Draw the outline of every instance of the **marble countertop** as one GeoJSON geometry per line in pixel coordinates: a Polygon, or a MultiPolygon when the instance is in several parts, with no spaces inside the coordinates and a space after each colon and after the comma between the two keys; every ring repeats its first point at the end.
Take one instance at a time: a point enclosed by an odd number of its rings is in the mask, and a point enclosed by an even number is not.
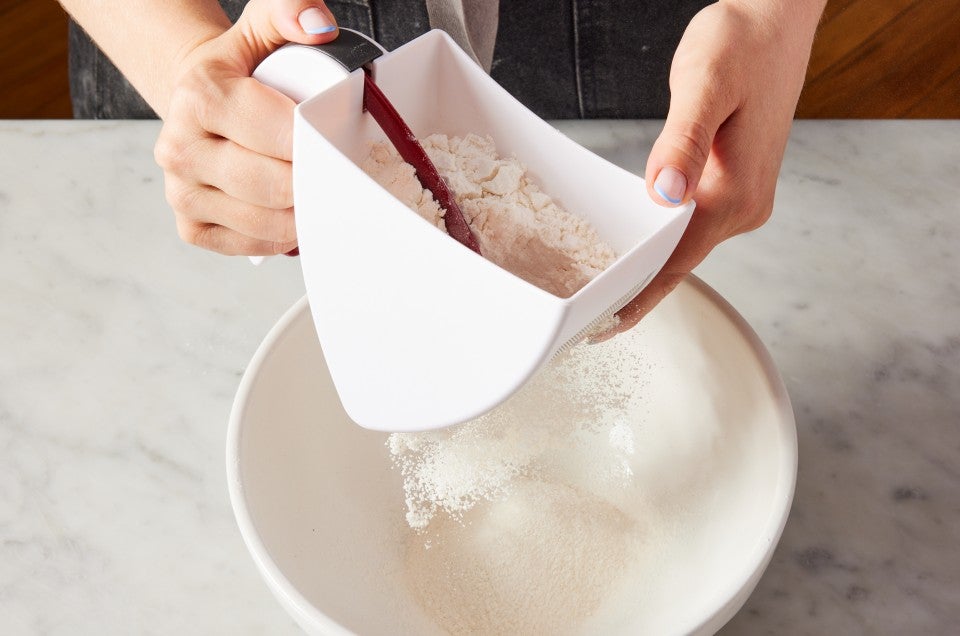
{"type": "MultiPolygon", "coordinates": [[[[264,333],[304,291],[296,259],[274,259],[259,268],[180,244],[162,194],[162,177],[151,157],[157,122],[7,122],[0,122],[0,529],[0,632],[7,634],[294,634],[299,632],[262,583],[236,529],[228,500],[223,460],[227,417],[241,373],[264,333]]],[[[719,247],[696,272],[742,312],[766,343],[785,378],[797,416],[800,465],[795,503],[781,543],[758,589],[722,634],[946,634],[960,622],[960,122],[798,122],[790,140],[771,223],[719,247]]],[[[563,131],[628,169],[641,171],[658,122],[563,123],[563,131]]]]}

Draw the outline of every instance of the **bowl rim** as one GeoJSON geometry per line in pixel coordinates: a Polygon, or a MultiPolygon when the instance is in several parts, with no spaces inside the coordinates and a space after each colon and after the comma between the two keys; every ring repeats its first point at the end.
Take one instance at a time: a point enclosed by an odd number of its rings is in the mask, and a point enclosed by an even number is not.
{"type": "MultiPolygon", "coordinates": [[[[715,609],[683,626],[682,633],[711,633],[719,629],[739,611],[762,576],[779,542],[789,516],[796,488],[798,463],[798,447],[795,417],[784,382],[770,354],[754,330],[727,300],[697,276],[690,274],[680,285],[690,287],[716,307],[730,322],[756,357],[778,411],[778,431],[780,463],[772,506],[756,542],[727,584],[716,589],[706,605],[715,609]]],[[[340,636],[349,636],[355,634],[325,614],[305,597],[282,572],[271,556],[257,528],[246,502],[244,485],[240,473],[240,450],[243,433],[242,423],[246,414],[248,401],[264,363],[275,351],[275,346],[296,321],[311,317],[308,300],[305,294],[289,308],[271,328],[258,347],[242,376],[230,413],[226,439],[226,467],[229,498],[243,541],[271,591],[302,628],[340,636]]]]}
{"type": "Polygon", "coordinates": [[[690,273],[681,284],[688,284],[717,308],[745,340],[755,356],[769,385],[770,393],[779,414],[778,423],[781,461],[771,509],[755,544],[727,585],[717,590],[712,597],[716,602],[710,603],[715,609],[692,625],[686,627],[682,633],[714,633],[730,620],[744,605],[765,571],[779,542],[789,517],[795,493],[798,469],[798,444],[795,415],[784,381],[771,355],[758,335],[740,313],[720,294],[696,275],[690,273]]]}

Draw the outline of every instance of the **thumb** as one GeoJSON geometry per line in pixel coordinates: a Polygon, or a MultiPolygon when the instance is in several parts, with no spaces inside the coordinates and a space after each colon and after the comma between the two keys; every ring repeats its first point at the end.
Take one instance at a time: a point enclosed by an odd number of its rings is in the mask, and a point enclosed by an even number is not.
{"type": "Polygon", "coordinates": [[[302,44],[321,44],[335,39],[339,33],[335,17],[322,1],[312,0],[251,0],[245,7],[239,19],[226,33],[226,45],[236,50],[243,51],[250,72],[271,53],[287,42],[294,42],[302,44]]]}
{"type": "Polygon", "coordinates": [[[689,201],[694,196],[712,148],[715,135],[732,110],[724,104],[720,93],[696,81],[689,81],[673,87],[668,115],[662,131],[652,149],[647,162],[645,177],[650,198],[664,205],[675,206],[689,201]]]}

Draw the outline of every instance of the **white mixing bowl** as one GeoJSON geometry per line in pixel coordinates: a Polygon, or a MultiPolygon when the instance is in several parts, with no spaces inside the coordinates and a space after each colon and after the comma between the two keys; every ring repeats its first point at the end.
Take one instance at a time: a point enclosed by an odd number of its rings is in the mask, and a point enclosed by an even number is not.
{"type": "MultiPolygon", "coordinates": [[[[647,371],[631,380],[644,393],[641,434],[635,441],[637,452],[630,462],[647,508],[635,511],[651,528],[645,547],[645,569],[619,596],[618,606],[630,609],[618,621],[592,624],[592,633],[653,634],[713,633],[740,609],[761,576],[781,535],[791,504],[796,477],[797,449],[793,415],[784,386],[764,347],[744,320],[715,292],[695,278],[683,284],[634,330],[596,347],[628,348],[647,371]]],[[[313,634],[438,634],[444,632],[418,604],[405,579],[404,546],[411,534],[405,523],[402,478],[392,466],[384,435],[359,428],[345,416],[325,367],[305,299],[289,310],[265,338],[244,375],[234,405],[228,433],[227,464],[231,501],[245,543],[273,593],[306,631],[313,634]]],[[[529,585],[546,584],[533,574],[529,585]]]]}

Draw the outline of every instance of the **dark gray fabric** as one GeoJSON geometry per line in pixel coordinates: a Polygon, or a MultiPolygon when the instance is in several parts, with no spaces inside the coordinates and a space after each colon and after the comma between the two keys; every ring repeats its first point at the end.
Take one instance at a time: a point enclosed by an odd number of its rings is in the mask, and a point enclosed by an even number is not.
{"type": "MultiPolygon", "coordinates": [[[[71,21],[69,35],[70,52],[69,56],[71,96],[74,117],[84,119],[111,119],[118,118],[141,119],[157,118],[154,112],[105,55],[101,52],[80,27],[71,21]]],[[[390,29],[389,38],[380,39],[381,42],[390,41],[403,43],[429,29],[423,0],[385,0],[381,12],[385,14],[384,26],[390,29]],[[407,11],[413,18],[404,29],[397,29],[404,24],[398,21],[396,7],[400,5],[407,5],[407,11]],[[419,15],[416,8],[410,4],[420,4],[419,15]]],[[[326,3],[342,26],[359,31],[376,38],[374,15],[368,0],[328,0],[326,3]]],[[[237,20],[247,0],[221,0],[221,4],[231,21],[237,20]]]]}
{"type": "MultiPolygon", "coordinates": [[[[669,103],[668,73],[673,53],[689,20],[710,1],[701,0],[500,0],[499,24],[491,76],[542,118],[657,118],[665,116],[669,103]]],[[[70,77],[75,118],[154,118],[155,114],[113,65],[75,24],[70,25],[70,77]]],[[[430,29],[424,0],[327,0],[327,4],[341,25],[374,37],[388,49],[393,49],[430,29]]],[[[240,15],[246,0],[221,0],[231,21],[240,15]]]]}
{"type": "Polygon", "coordinates": [[[668,75],[672,57],[686,26],[696,13],[712,2],[700,0],[500,0],[499,25],[491,76],[523,103],[544,118],[663,118],[669,105],[668,75]]]}
{"type": "MultiPolygon", "coordinates": [[[[429,18],[424,0],[382,0],[372,3],[374,30],[374,38],[388,50],[392,50],[430,30],[429,18]]],[[[334,13],[339,18],[339,14],[334,9],[334,13]]]]}
{"type": "Polygon", "coordinates": [[[73,115],[77,119],[150,119],[156,117],[155,113],[116,68],[77,25],[71,21],[69,31],[69,76],[73,115]]]}
{"type": "Polygon", "coordinates": [[[573,8],[576,3],[569,0],[500,0],[500,10],[497,36],[490,76],[529,108],[543,117],[562,119],[580,118],[577,102],[577,89],[573,8]]]}
{"type": "Polygon", "coordinates": [[[696,13],[710,3],[702,0],[607,0],[603,2],[576,2],[579,39],[578,55],[583,109],[582,116],[593,118],[648,118],[665,116],[669,106],[669,70],[673,55],[687,25],[696,13]]]}

